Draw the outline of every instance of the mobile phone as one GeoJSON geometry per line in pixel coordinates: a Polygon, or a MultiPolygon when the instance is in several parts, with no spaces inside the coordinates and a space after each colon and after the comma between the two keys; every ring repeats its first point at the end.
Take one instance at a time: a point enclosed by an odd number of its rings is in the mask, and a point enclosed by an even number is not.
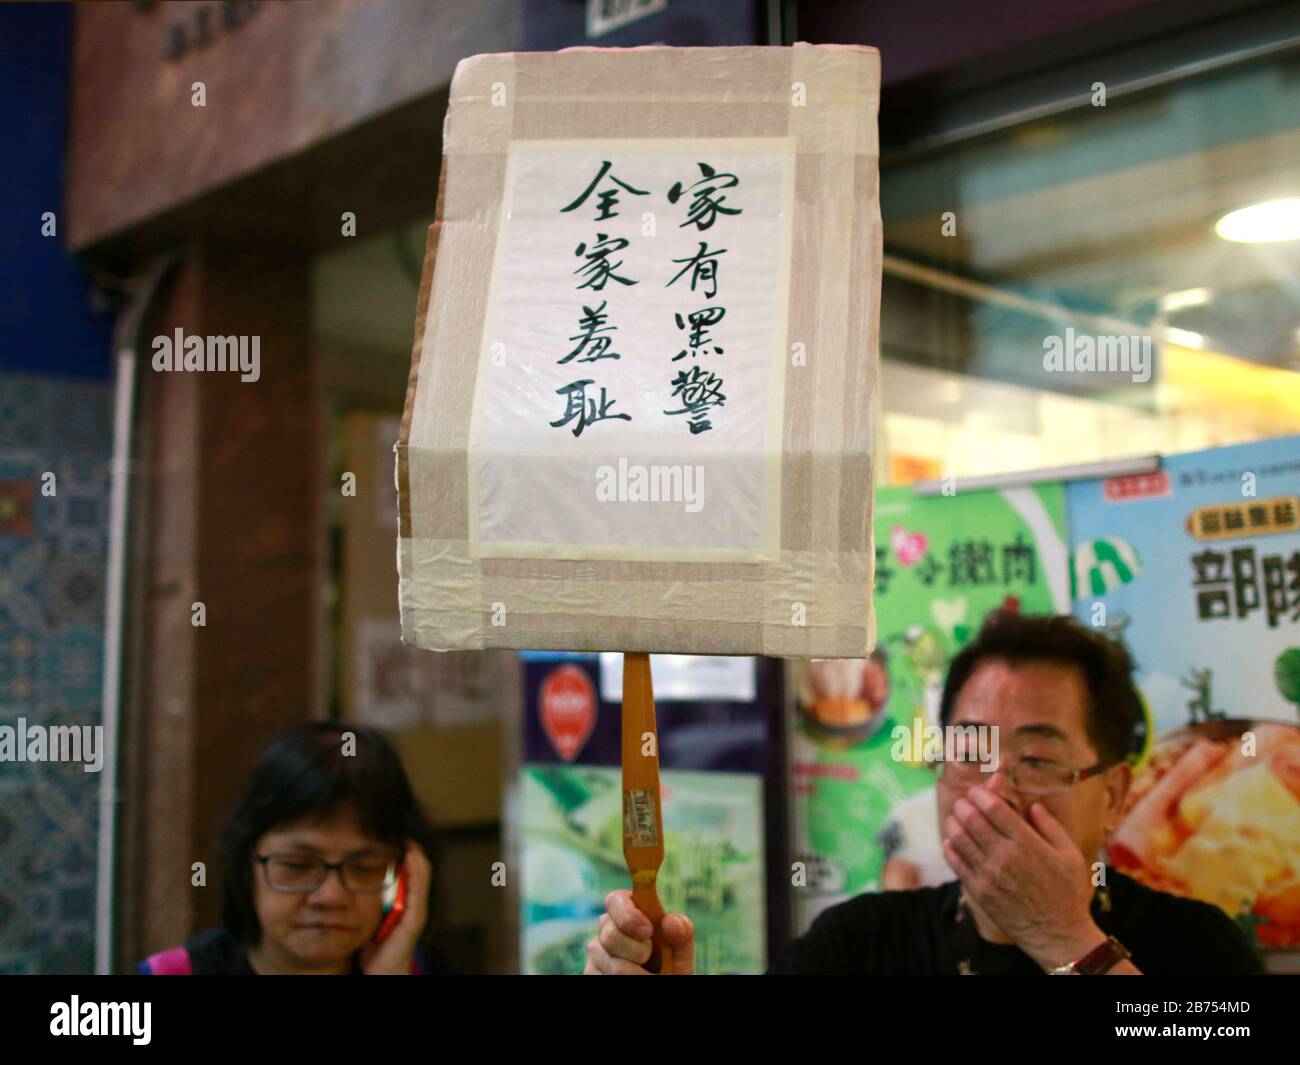
{"type": "Polygon", "coordinates": [[[405,861],[397,866],[395,874],[384,887],[381,897],[384,917],[374,937],[374,942],[383,942],[400,921],[405,909],[408,886],[408,876],[405,861]]]}

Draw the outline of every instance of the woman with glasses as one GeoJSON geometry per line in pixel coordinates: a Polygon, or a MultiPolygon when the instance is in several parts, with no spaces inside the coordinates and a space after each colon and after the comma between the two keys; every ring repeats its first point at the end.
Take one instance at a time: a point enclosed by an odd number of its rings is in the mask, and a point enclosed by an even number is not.
{"type": "Polygon", "coordinates": [[[255,766],[223,836],[223,925],[200,933],[183,946],[156,953],[138,966],[138,972],[154,975],[205,974],[267,975],[422,974],[447,971],[444,961],[425,944],[432,887],[433,830],[415,798],[397,755],[381,735],[367,728],[315,722],[289,731],[273,742],[255,766]],[[387,914],[400,879],[403,887],[401,912],[387,914]]]}

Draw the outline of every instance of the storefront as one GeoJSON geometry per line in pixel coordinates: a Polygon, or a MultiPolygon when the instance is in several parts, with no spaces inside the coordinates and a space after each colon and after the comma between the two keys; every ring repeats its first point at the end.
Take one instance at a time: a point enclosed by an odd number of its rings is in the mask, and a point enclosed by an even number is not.
{"type": "MultiPolygon", "coordinates": [[[[1104,600],[1180,708],[1179,681],[1218,669],[1201,695],[1233,718],[1283,720],[1284,702],[1248,709],[1246,693],[1225,694],[1219,652],[1167,661],[1151,638],[1162,600],[1199,582],[1183,548],[1160,588],[1092,589],[1080,546],[1121,539],[1150,563],[1180,531],[1188,508],[1158,501],[1235,473],[1258,473],[1258,500],[1282,501],[1300,492],[1300,238],[1300,120],[1295,112],[1300,25],[1284,5],[1092,4],[1019,22],[1014,4],[990,5],[978,27],[960,4],[936,4],[919,24],[907,4],[734,4],[668,0],[618,24],[560,0],[548,3],[94,5],[77,9],[67,210],[69,241],[92,269],[138,281],[141,334],[260,335],[261,384],[150,372],[148,344],[136,348],[126,616],[116,838],[109,841],[113,934],[101,928],[99,966],[117,969],[219,918],[218,894],[190,891],[191,861],[215,861],[214,839],[249,762],[283,726],[332,715],[389,729],[444,837],[448,948],[469,971],[573,971],[609,874],[610,668],[596,656],[431,655],[400,644],[392,449],[402,412],[426,230],[433,218],[447,89],[457,60],[473,53],[643,44],[866,43],[884,54],[881,184],[884,241],[876,528],[881,653],[834,693],[819,690],[805,663],[747,659],[713,669],[680,662],[679,721],[710,719],[719,729],[665,756],[682,800],[668,827],[686,841],[672,896],[717,929],[700,971],[760,971],[821,907],[845,894],[887,886],[886,861],[925,879],[944,871],[907,829],[929,770],[884,759],[888,719],[923,719],[945,664],[989,610],[1013,596],[1026,611],[1074,612],[1084,619],[1104,600]],[[1171,538],[1146,544],[1098,508],[1129,491],[1171,538]],[[1232,232],[1231,211],[1274,203],[1262,235],[1232,232]],[[556,723],[555,702],[585,707],[586,730],[556,723]],[[934,515],[947,486],[963,496],[966,518],[934,515]],[[522,875],[487,889],[497,860],[522,875]],[[850,719],[825,721],[827,694],[850,719]],[[883,676],[888,696],[863,694],[883,676]],[[1258,451],[1209,451],[1253,442],[1258,451]]],[[[1282,612],[1197,630],[1271,671],[1293,606],[1294,525],[1273,515],[1256,548],[1283,568],[1282,612]]],[[[1205,490],[1193,506],[1228,508],[1235,500],[1205,490]]],[[[1157,736],[1186,722],[1153,722],[1146,758],[1157,736]]]]}

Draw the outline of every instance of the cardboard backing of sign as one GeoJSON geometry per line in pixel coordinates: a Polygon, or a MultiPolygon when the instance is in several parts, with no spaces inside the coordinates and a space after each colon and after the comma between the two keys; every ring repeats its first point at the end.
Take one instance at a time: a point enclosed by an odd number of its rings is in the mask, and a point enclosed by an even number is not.
{"type": "MultiPolygon", "coordinates": [[[[435,223],[429,231],[419,295],[410,377],[396,454],[401,621],[404,642],[435,650],[497,648],[836,657],[863,657],[874,645],[872,499],[881,255],[877,127],[879,56],[873,48],[799,45],[788,47],[590,49],[476,56],[461,62],[451,85],[435,223]],[[762,538],[732,551],[611,543],[597,522],[588,525],[590,542],[494,543],[484,533],[491,494],[476,482],[488,451],[510,447],[510,440],[480,438],[485,375],[495,372],[490,324],[512,162],[543,145],[583,140],[633,174],[623,150],[705,152],[700,145],[725,143],[743,149],[745,138],[789,155],[788,201],[779,214],[787,228],[773,321],[770,445],[744,460],[761,465],[765,495],[756,505],[762,538]]],[[[545,501],[548,481],[572,475],[546,454],[517,455],[519,490],[545,501]]],[[[660,503],[645,528],[677,520],[660,503]]],[[[728,486],[714,477],[711,499],[728,486]]]]}

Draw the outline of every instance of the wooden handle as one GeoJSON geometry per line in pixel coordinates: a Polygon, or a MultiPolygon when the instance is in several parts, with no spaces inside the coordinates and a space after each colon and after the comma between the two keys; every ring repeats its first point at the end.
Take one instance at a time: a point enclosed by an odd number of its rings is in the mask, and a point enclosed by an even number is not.
{"type": "Polygon", "coordinates": [[[657,894],[652,873],[648,881],[637,883],[637,874],[634,873],[632,896],[633,903],[651,920],[653,928],[651,946],[651,954],[644,967],[650,972],[660,975],[673,975],[673,952],[664,935],[662,925],[665,912],[657,894]]]}
{"type": "Polygon", "coordinates": [[[645,967],[650,971],[663,975],[673,974],[672,951],[663,937],[662,923],[665,912],[657,894],[655,882],[664,854],[659,778],[659,755],[649,654],[629,651],[624,656],[622,726],[622,773],[624,828],[624,854],[632,880],[632,902],[651,920],[653,927],[651,956],[645,967]]]}

